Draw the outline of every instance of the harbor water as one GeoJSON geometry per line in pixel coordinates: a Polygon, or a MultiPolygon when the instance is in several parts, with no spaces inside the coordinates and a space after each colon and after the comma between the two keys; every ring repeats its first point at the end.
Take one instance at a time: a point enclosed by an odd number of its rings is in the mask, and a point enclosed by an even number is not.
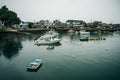
{"type": "Polygon", "coordinates": [[[104,37],[106,39],[104,40],[100,40],[82,41],[78,40],[81,36],[77,34],[74,34],[62,33],[60,39],[61,37],[61,42],[56,44],[50,45],[36,45],[34,44],[34,40],[37,35],[28,35],[16,37],[1,39],[0,40],[0,80],[120,80],[120,34],[108,33],[100,35],[100,37],[104,37]],[[26,65],[30,63],[30,61],[34,59],[35,58],[41,58],[43,62],[41,63],[43,63],[38,70],[34,71],[30,71],[26,70],[26,65]]]}

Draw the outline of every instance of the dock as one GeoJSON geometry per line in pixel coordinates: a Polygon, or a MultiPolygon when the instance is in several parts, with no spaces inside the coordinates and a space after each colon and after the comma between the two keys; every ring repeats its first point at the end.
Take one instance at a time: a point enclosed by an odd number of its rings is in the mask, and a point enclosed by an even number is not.
{"type": "Polygon", "coordinates": [[[106,38],[100,37],[89,37],[88,40],[106,40],[106,38]]]}

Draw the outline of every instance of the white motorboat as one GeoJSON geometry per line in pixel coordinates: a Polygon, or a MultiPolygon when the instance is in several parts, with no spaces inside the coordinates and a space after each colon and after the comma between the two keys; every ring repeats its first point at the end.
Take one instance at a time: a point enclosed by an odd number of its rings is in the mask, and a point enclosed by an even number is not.
{"type": "Polygon", "coordinates": [[[59,39],[59,38],[52,35],[46,35],[39,37],[35,42],[35,44],[39,44],[37,45],[44,44],[50,44],[57,43],[61,41],[61,39],[59,39]]]}
{"type": "Polygon", "coordinates": [[[88,41],[89,39],[89,37],[82,37],[78,40],[83,41],[88,41]]]}
{"type": "Polygon", "coordinates": [[[90,35],[90,32],[82,31],[80,31],[80,35],[90,35]]]}
{"type": "Polygon", "coordinates": [[[59,33],[56,32],[51,30],[51,31],[46,32],[45,35],[44,35],[40,37],[36,40],[35,39],[35,44],[39,45],[50,44],[57,43],[61,41],[61,39],[59,37],[58,39],[59,33]]]}

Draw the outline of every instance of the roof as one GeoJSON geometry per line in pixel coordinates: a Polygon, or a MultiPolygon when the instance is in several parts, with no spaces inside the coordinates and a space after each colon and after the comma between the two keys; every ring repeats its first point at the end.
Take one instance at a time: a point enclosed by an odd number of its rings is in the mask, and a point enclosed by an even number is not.
{"type": "Polygon", "coordinates": [[[65,22],[85,22],[82,20],[68,20],[65,22]]]}

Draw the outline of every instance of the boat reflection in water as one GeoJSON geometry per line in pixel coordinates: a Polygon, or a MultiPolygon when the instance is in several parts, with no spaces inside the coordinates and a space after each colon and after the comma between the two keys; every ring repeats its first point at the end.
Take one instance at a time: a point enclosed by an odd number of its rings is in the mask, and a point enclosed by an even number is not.
{"type": "Polygon", "coordinates": [[[37,46],[47,46],[47,48],[45,49],[50,50],[54,50],[56,46],[57,47],[62,45],[61,44],[59,41],[58,43],[50,44],[37,44],[37,46]]]}
{"type": "Polygon", "coordinates": [[[80,35],[80,36],[79,40],[82,41],[86,41],[99,40],[105,40],[107,39],[101,36],[97,36],[87,35],[80,35]]]}
{"type": "Polygon", "coordinates": [[[41,62],[41,65],[36,69],[26,69],[28,73],[29,72],[36,72],[41,68],[43,64],[41,62]]]}

